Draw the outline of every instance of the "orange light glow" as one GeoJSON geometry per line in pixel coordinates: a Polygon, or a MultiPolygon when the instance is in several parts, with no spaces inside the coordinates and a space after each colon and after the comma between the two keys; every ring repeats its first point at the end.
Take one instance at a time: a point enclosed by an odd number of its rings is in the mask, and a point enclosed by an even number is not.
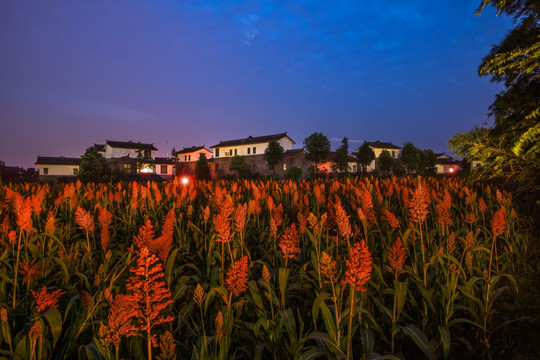
{"type": "Polygon", "coordinates": [[[189,178],[187,177],[183,177],[181,180],[182,184],[187,185],[189,182],[189,178]]]}
{"type": "Polygon", "coordinates": [[[449,171],[451,173],[455,172],[454,171],[454,168],[450,168],[449,171]]]}

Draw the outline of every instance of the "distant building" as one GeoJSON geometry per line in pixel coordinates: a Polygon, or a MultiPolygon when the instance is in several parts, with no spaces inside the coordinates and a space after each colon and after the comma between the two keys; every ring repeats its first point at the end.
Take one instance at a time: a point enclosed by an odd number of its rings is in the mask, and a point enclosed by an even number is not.
{"type": "MultiPolygon", "coordinates": [[[[384,150],[387,150],[394,159],[398,159],[402,148],[389,142],[384,142],[378,141],[372,142],[365,141],[364,143],[368,145],[371,149],[372,148],[375,154],[375,159],[367,166],[366,171],[369,172],[376,170],[376,160],[384,150]]],[[[359,152],[360,147],[354,151],[359,152]]]]}
{"type": "MultiPolygon", "coordinates": [[[[320,171],[322,171],[330,174],[331,173],[338,173],[342,172],[336,169],[335,168],[335,161],[337,154],[334,150],[330,155],[329,160],[325,162],[318,165],[319,172],[320,171]]],[[[357,162],[356,158],[350,155],[348,157],[348,172],[351,173],[356,173],[358,169],[357,168],[357,162]]]]}
{"type": "Polygon", "coordinates": [[[201,146],[194,146],[187,148],[184,147],[182,150],[176,151],[173,155],[176,161],[176,173],[180,175],[193,175],[195,172],[195,167],[198,160],[201,154],[206,157],[209,161],[209,166],[211,170],[211,173],[213,173],[212,153],[210,150],[206,149],[205,144],[201,146]]]}
{"type": "Polygon", "coordinates": [[[444,153],[436,153],[437,158],[436,163],[436,170],[437,174],[448,174],[446,175],[458,173],[460,169],[460,162],[455,160],[450,156],[444,153]]]}
{"type": "Polygon", "coordinates": [[[220,143],[210,147],[213,151],[213,160],[215,171],[218,176],[229,175],[233,174],[229,170],[231,159],[235,156],[243,156],[250,167],[251,173],[260,176],[275,176],[280,178],[284,177],[287,171],[294,166],[299,167],[302,171],[302,176],[305,177],[308,175],[307,169],[313,164],[305,159],[305,153],[303,149],[291,149],[295,143],[285,132],[277,134],[260,136],[256,137],[250,136],[241,139],[222,141],[220,143]],[[272,169],[263,156],[271,141],[277,141],[284,149],[284,155],[283,160],[272,169]]]}
{"type": "Polygon", "coordinates": [[[35,165],[39,167],[39,180],[43,182],[53,182],[64,179],[75,179],[78,174],[81,161],[81,158],[73,158],[60,156],[56,157],[38,156],[35,165]]]}

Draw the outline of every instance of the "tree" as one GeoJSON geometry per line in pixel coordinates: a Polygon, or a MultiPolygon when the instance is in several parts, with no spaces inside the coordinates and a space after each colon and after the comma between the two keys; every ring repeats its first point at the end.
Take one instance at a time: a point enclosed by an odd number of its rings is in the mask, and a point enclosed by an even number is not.
{"type": "Polygon", "coordinates": [[[90,146],[92,147],[87,148],[84,155],[81,157],[81,161],[78,174],[78,178],[83,182],[104,182],[109,181],[111,172],[106,160],[101,153],[100,154],[95,146],[90,146]]]}
{"type": "Polygon", "coordinates": [[[236,172],[237,176],[241,177],[242,178],[249,178],[251,175],[250,167],[248,163],[246,161],[245,157],[236,155],[231,158],[231,160],[229,170],[233,172],[236,172]]]}
{"type": "Polygon", "coordinates": [[[199,154],[199,158],[197,161],[195,165],[195,175],[196,179],[201,180],[211,180],[211,173],[206,156],[202,153],[199,154]]]}
{"type": "Polygon", "coordinates": [[[394,158],[393,161],[392,170],[394,175],[400,177],[406,174],[405,168],[401,159],[402,158],[394,158]]]}
{"type": "Polygon", "coordinates": [[[535,0],[484,0],[476,13],[480,13],[486,5],[496,7],[499,13],[505,13],[513,18],[516,25],[506,36],[500,44],[493,46],[491,51],[483,60],[479,70],[479,76],[490,76],[492,81],[504,83],[506,89],[497,94],[495,100],[488,110],[494,122],[492,127],[476,127],[466,133],[457,133],[449,142],[451,149],[469,161],[478,160],[484,163],[482,167],[473,169],[473,174],[478,178],[500,180],[504,182],[517,184],[523,190],[540,190],[540,100],[540,17],[540,8],[535,0]]]}
{"type": "Polygon", "coordinates": [[[432,176],[436,174],[436,166],[437,156],[433,151],[428,149],[429,150],[424,150],[420,152],[419,170],[422,175],[427,176],[432,176]]]}
{"type": "Polygon", "coordinates": [[[314,174],[317,175],[319,171],[318,166],[321,163],[327,160],[330,154],[331,150],[331,146],[330,142],[327,137],[323,134],[318,132],[313,133],[304,140],[304,147],[306,151],[306,159],[314,163],[314,174]]]}
{"type": "Polygon", "coordinates": [[[367,170],[367,168],[372,162],[376,158],[373,150],[365,141],[364,144],[359,148],[357,153],[356,154],[358,164],[362,167],[364,174],[367,170]]]}
{"type": "Polygon", "coordinates": [[[349,163],[349,145],[348,138],[344,137],[342,140],[342,144],[336,151],[336,155],[334,161],[333,170],[335,171],[337,170],[343,173],[349,173],[348,161],[349,163]]]}
{"type": "Polygon", "coordinates": [[[271,141],[265,151],[264,156],[264,157],[268,164],[271,169],[275,172],[275,171],[274,167],[283,159],[284,151],[283,147],[276,141],[271,141]]]}
{"type": "Polygon", "coordinates": [[[379,156],[377,160],[378,169],[384,174],[385,174],[391,170],[393,163],[393,159],[389,151],[387,150],[383,150],[379,156]]]}
{"type": "Polygon", "coordinates": [[[401,152],[401,159],[405,168],[408,173],[414,172],[419,170],[420,158],[420,150],[414,146],[413,142],[406,142],[401,152]]]}
{"type": "Polygon", "coordinates": [[[296,166],[292,166],[286,173],[285,175],[285,179],[295,180],[299,180],[302,176],[302,170],[300,167],[296,166]]]}

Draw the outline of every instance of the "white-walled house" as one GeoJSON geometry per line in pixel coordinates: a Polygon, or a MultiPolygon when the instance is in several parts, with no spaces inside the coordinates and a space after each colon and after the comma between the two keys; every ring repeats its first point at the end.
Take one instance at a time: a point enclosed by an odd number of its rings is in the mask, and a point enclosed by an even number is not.
{"type": "Polygon", "coordinates": [[[104,146],[105,154],[105,159],[113,159],[117,158],[128,157],[137,158],[139,150],[141,151],[144,159],[154,159],[157,149],[151,144],[130,141],[126,142],[118,141],[113,141],[107,140],[104,146]]]}
{"type": "Polygon", "coordinates": [[[446,174],[448,175],[456,173],[460,170],[460,162],[456,161],[450,156],[444,153],[436,154],[437,158],[436,163],[436,170],[437,174],[446,174]]]}
{"type": "MultiPolygon", "coordinates": [[[[393,144],[390,142],[383,142],[376,140],[378,141],[372,142],[365,141],[364,143],[368,145],[374,152],[375,156],[375,160],[373,160],[366,170],[370,172],[376,169],[376,160],[384,150],[387,150],[394,159],[399,158],[400,152],[402,148],[393,144]]],[[[354,151],[359,152],[360,147],[354,151]]]]}
{"type": "Polygon", "coordinates": [[[74,158],[59,156],[61,157],[54,157],[38,156],[35,164],[39,170],[39,180],[45,182],[54,182],[61,178],[74,178],[78,175],[81,159],[79,158],[74,158]]]}
{"type": "Polygon", "coordinates": [[[180,163],[187,162],[196,162],[199,158],[200,154],[202,154],[208,159],[212,159],[212,153],[210,150],[206,149],[204,145],[202,146],[193,146],[189,148],[184,148],[178,151],[171,155],[175,156],[180,163]]]}
{"type": "Polygon", "coordinates": [[[285,133],[255,137],[249,136],[246,138],[234,140],[222,141],[219,144],[209,147],[214,150],[213,153],[215,159],[219,158],[237,156],[235,155],[242,156],[263,155],[270,142],[276,141],[283,147],[284,151],[291,150],[295,142],[285,133]]]}

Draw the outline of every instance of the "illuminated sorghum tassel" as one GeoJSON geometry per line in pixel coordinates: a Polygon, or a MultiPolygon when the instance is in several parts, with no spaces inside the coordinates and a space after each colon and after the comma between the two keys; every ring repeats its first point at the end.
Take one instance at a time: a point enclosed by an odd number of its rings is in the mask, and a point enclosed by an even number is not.
{"type": "Polygon", "coordinates": [[[279,246],[282,252],[285,259],[295,259],[297,254],[300,253],[300,249],[299,245],[300,241],[300,236],[296,227],[296,223],[292,223],[288,228],[286,228],[283,234],[279,243],[279,246]]]}
{"type": "Polygon", "coordinates": [[[364,240],[363,240],[354,244],[349,251],[349,258],[346,262],[347,268],[342,281],[343,283],[352,285],[355,290],[363,292],[367,290],[364,286],[371,278],[372,264],[372,258],[368,248],[364,240]]]}
{"type": "Polygon", "coordinates": [[[491,221],[491,224],[492,230],[494,237],[497,237],[503,234],[506,228],[505,211],[504,207],[501,207],[496,213],[491,221]]]}
{"type": "Polygon", "coordinates": [[[247,290],[248,274],[247,275],[248,265],[248,259],[246,255],[244,257],[232,265],[229,269],[227,273],[226,284],[229,291],[235,296],[237,296],[243,292],[247,290]]]}
{"type": "Polygon", "coordinates": [[[400,237],[398,237],[394,243],[390,248],[388,254],[388,259],[390,266],[387,267],[389,271],[393,273],[395,277],[396,281],[399,275],[402,271],[406,258],[406,251],[403,245],[400,237]]]}
{"type": "Polygon", "coordinates": [[[52,307],[57,308],[59,299],[61,295],[65,293],[63,290],[59,289],[49,294],[45,286],[39,291],[29,290],[31,291],[36,303],[36,308],[38,312],[42,312],[52,307]]]}
{"type": "Polygon", "coordinates": [[[77,207],[76,211],[75,212],[75,221],[81,230],[82,229],[92,232],[94,231],[94,220],[92,215],[88,212],[80,207],[77,207]]]}
{"type": "Polygon", "coordinates": [[[100,235],[101,241],[101,246],[103,250],[106,250],[110,241],[110,235],[109,228],[112,221],[112,215],[109,211],[104,208],[100,208],[98,217],[98,221],[101,227],[100,235]]]}

